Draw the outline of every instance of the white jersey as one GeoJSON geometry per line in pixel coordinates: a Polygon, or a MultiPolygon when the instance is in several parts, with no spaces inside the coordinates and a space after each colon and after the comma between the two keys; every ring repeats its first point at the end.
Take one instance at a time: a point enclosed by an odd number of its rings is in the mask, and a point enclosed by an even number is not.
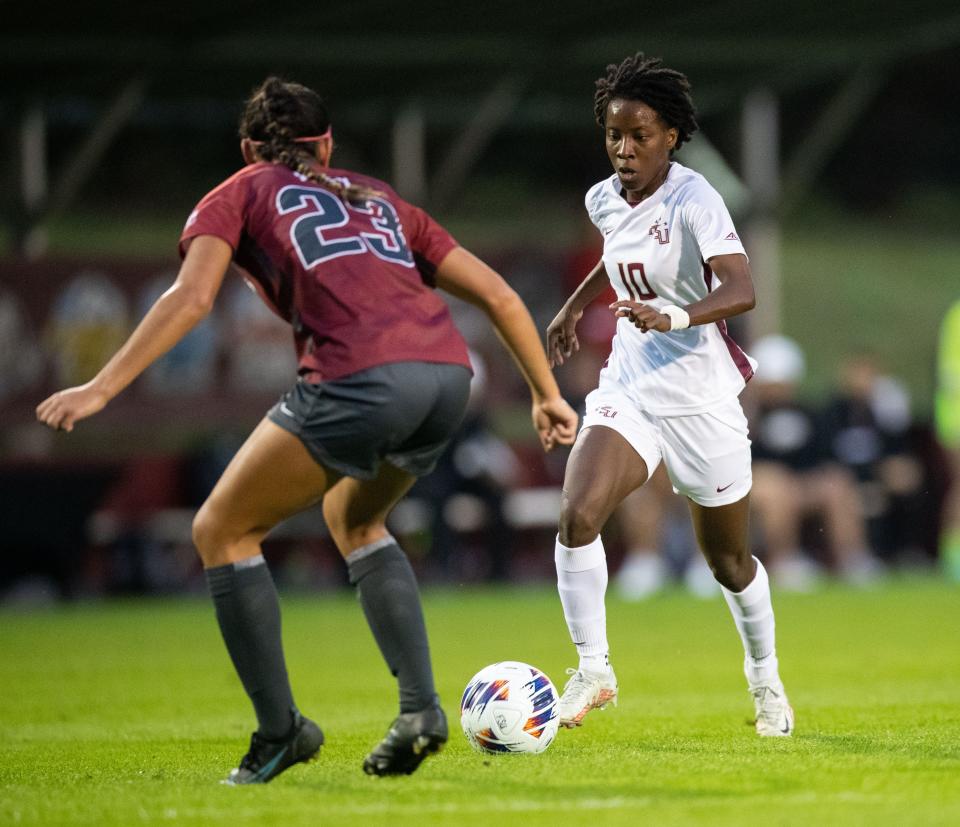
{"type": "MultiPolygon", "coordinates": [[[[604,236],[603,264],[618,298],[642,302],[658,310],[668,304],[684,307],[706,297],[713,287],[714,276],[706,261],[715,255],[746,254],[721,196],[700,174],[672,161],[665,183],[653,194],[633,207],[625,199],[616,174],[590,188],[584,201],[590,218],[604,236]]],[[[623,317],[618,321],[611,354],[603,373],[624,388],[636,405],[654,415],[673,416],[702,413],[721,400],[737,397],[757,366],[730,337],[723,321],[676,331],[643,333],[623,317]]]]}

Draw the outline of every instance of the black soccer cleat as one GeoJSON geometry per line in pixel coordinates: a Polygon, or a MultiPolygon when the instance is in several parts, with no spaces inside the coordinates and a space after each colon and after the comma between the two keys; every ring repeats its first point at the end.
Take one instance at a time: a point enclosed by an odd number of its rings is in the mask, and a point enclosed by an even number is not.
{"type": "Polygon", "coordinates": [[[428,755],[438,752],[448,739],[448,728],[445,714],[439,706],[432,706],[418,712],[402,713],[394,720],[386,736],[365,758],[363,766],[365,774],[378,776],[412,774],[428,755]]]}
{"type": "Polygon", "coordinates": [[[283,738],[276,740],[268,740],[255,731],[252,736],[249,751],[242,759],[239,766],[231,771],[228,776],[222,783],[229,785],[265,784],[294,764],[310,762],[316,758],[324,741],[323,733],[317,724],[295,711],[290,732],[283,738]]]}

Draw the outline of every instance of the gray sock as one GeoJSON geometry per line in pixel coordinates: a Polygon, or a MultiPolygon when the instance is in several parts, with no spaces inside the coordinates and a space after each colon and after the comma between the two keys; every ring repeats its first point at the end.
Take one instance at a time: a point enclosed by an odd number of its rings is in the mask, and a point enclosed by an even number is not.
{"type": "Polygon", "coordinates": [[[278,596],[271,576],[262,555],[237,563],[206,569],[205,573],[223,638],[238,675],[254,706],[261,736],[270,739],[280,738],[290,730],[294,705],[286,669],[281,638],[281,622],[278,596]]]}
{"type": "Polygon", "coordinates": [[[415,712],[437,703],[427,637],[415,575],[406,556],[391,536],[355,550],[347,558],[350,582],[356,586],[367,621],[390,671],[399,680],[400,712],[415,712]]]}

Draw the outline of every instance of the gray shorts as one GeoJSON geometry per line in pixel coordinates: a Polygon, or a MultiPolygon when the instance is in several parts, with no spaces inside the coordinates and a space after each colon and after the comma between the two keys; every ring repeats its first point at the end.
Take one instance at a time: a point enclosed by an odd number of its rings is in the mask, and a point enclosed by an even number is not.
{"type": "Polygon", "coordinates": [[[469,396],[471,373],[461,365],[421,362],[397,362],[378,366],[337,379],[319,383],[300,381],[266,414],[271,421],[297,436],[316,460],[325,467],[351,477],[367,480],[377,476],[381,462],[385,461],[413,475],[422,476],[431,471],[460,424],[469,396]]]}

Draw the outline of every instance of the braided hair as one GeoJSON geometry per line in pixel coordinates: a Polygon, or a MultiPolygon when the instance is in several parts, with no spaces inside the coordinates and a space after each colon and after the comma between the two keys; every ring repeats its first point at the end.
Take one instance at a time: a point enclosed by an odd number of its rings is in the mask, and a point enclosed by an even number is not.
{"type": "Polygon", "coordinates": [[[639,100],[651,107],[669,127],[677,129],[677,137],[674,149],[679,149],[697,130],[696,111],[690,95],[690,83],[684,74],[664,67],[660,58],[648,58],[640,51],[633,56],[625,58],[619,65],[611,64],[606,67],[605,74],[595,82],[594,113],[598,125],[604,127],[607,107],[611,100],[618,97],[630,100],[639,100]]]}
{"type": "Polygon", "coordinates": [[[360,203],[381,193],[368,187],[344,183],[315,168],[311,143],[297,142],[297,138],[324,134],[330,128],[330,118],[321,98],[315,91],[298,83],[290,82],[271,76],[253,91],[246,103],[239,127],[240,137],[255,141],[257,154],[265,161],[279,163],[300,174],[351,203],[360,203]]]}

